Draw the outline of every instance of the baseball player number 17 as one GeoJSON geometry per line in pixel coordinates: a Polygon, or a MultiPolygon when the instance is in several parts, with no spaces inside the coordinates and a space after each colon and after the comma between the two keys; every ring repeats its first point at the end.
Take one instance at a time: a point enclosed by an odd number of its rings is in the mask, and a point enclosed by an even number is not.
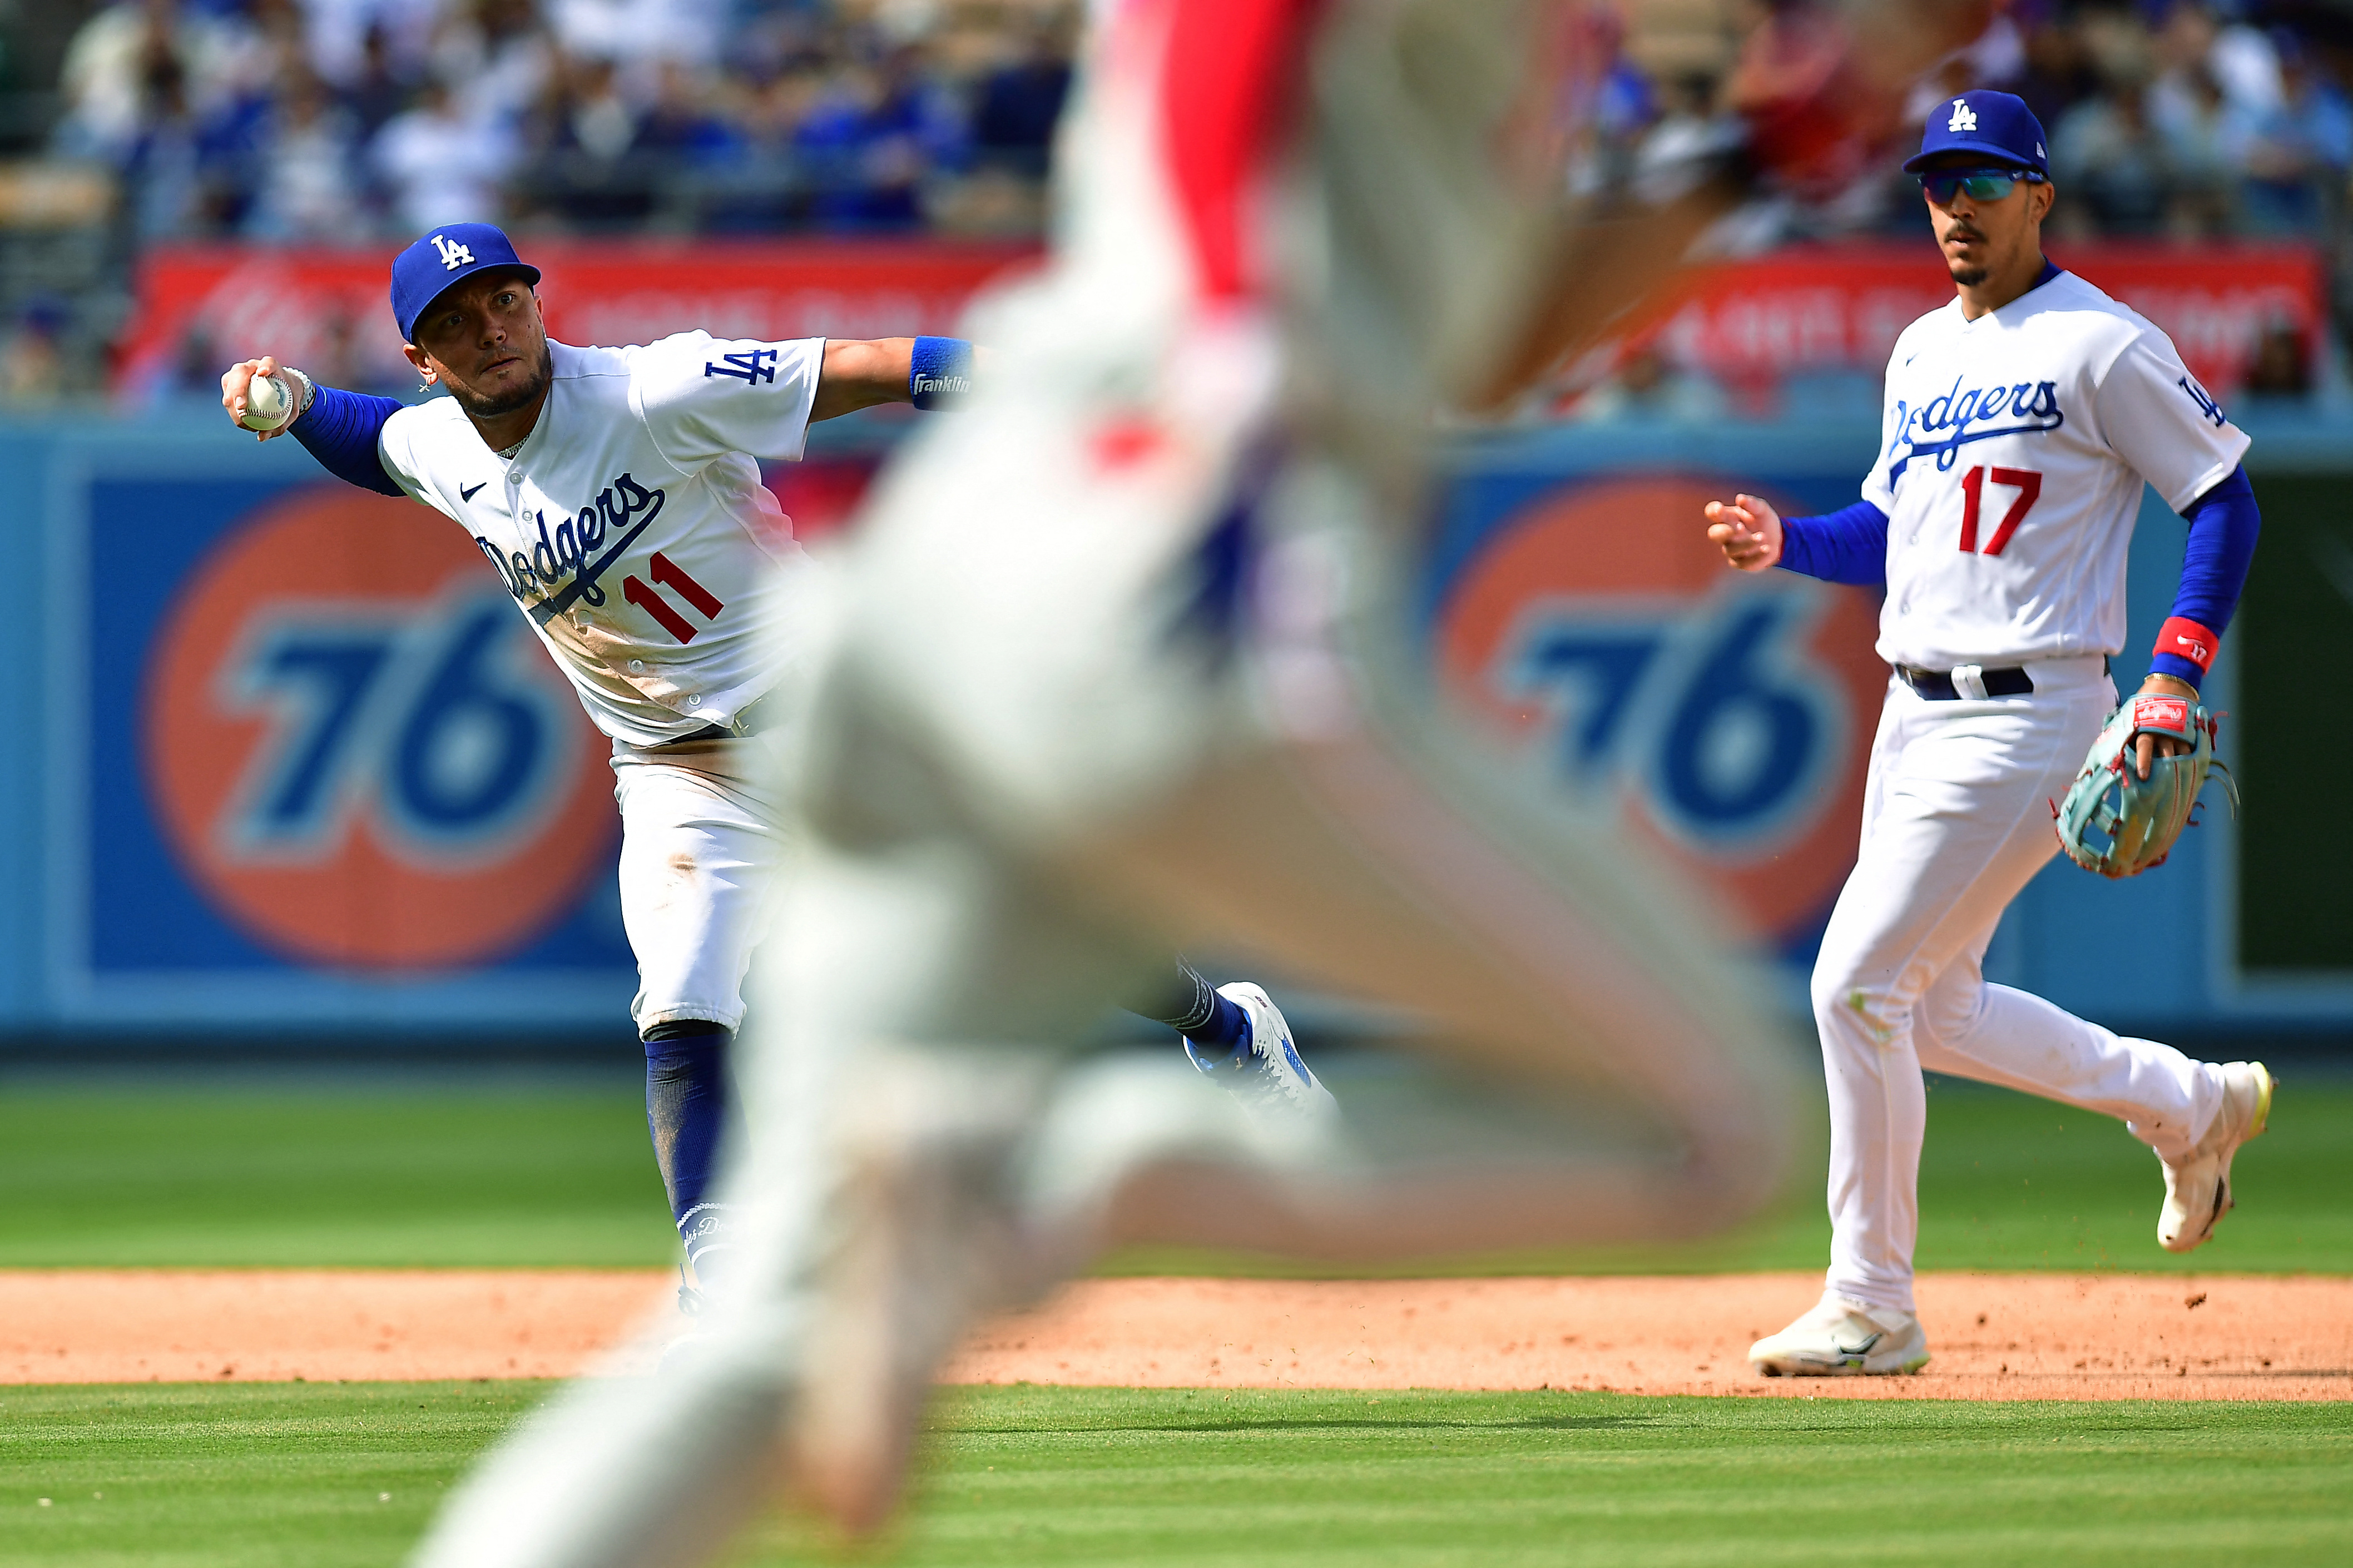
{"type": "Polygon", "coordinates": [[[1968,471],[1963,479],[1965,504],[1963,523],[1959,537],[1959,552],[1966,553],[1977,551],[1983,489],[1989,475],[1994,484],[2016,489],[2019,493],[1982,552],[1989,556],[1999,556],[2040,496],[2043,477],[2042,472],[1998,467],[1976,467],[1968,471]]]}

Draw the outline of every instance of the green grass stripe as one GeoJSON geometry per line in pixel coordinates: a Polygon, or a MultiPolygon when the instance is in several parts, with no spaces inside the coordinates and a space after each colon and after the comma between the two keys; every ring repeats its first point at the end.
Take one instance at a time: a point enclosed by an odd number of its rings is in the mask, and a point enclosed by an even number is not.
{"type": "Polygon", "coordinates": [[[0,1562],[20,1568],[302,1568],[398,1562],[467,1460],[545,1392],[545,1384],[461,1384],[23,1386],[0,1388],[0,1562]]]}
{"type": "MultiPolygon", "coordinates": [[[[676,1247],[647,1139],[639,1087],[626,1075],[608,1079],[353,1080],[208,1086],[60,1081],[0,1085],[0,1267],[99,1266],[663,1266],[676,1247]]],[[[2011,1093],[1940,1081],[1932,1086],[1921,1184],[1920,1267],[1926,1269],[2108,1268],[2161,1271],[2353,1271],[2353,1080],[2287,1078],[2269,1132],[2243,1152],[2235,1172],[2242,1205],[2207,1247],[2179,1258],[2156,1247],[2153,1235],[2161,1186],[2156,1160],[2115,1121],[2011,1093]]],[[[1409,1273],[1703,1271],[1821,1268],[1830,1240],[1821,1195],[1827,1133],[1807,1140],[1807,1162],[1773,1213],[1733,1236],[1694,1246],[1542,1253],[1417,1265],[1409,1273]]],[[[1105,1272],[1294,1273],[1313,1271],[1226,1255],[1137,1250],[1106,1262],[1105,1272]]]]}
{"type": "Polygon", "coordinates": [[[314,1085],[114,1086],[100,1082],[14,1086],[0,1093],[0,1267],[663,1267],[677,1247],[647,1132],[641,1085],[616,1077],[449,1082],[322,1079],[314,1085]]]}
{"type": "MultiPolygon", "coordinates": [[[[2233,1166],[2239,1205],[2209,1244],[2190,1255],[2167,1254],[2154,1240],[2163,1184],[2157,1159],[2113,1120],[2016,1093],[1954,1080],[1931,1079],[1919,1187],[1920,1232],[1915,1262],[1923,1270],[2115,1269],[2166,1273],[2353,1271],[2353,1082],[2338,1077],[2302,1082],[2291,1076],[2280,1089],[2268,1131],[2246,1146],[2233,1166]]],[[[1823,1201],[1828,1132],[1819,1131],[1789,1190],[1764,1217],[1725,1237],[1689,1245],[1525,1253],[1395,1272],[1513,1274],[1729,1272],[1821,1268],[1829,1261],[1830,1228],[1823,1201]]],[[[1294,1275],[1319,1272],[1285,1262],[1169,1249],[1135,1249],[1113,1260],[1104,1272],[1294,1275]]]]}
{"type": "MultiPolygon", "coordinates": [[[[1660,1398],[1604,1394],[1103,1390],[1028,1386],[959,1390],[943,1398],[926,1479],[892,1559],[909,1564],[1546,1564],[1952,1563],[2332,1563],[2353,1560],[2353,1408],[2343,1405],[2126,1402],[2105,1404],[1660,1398]]],[[[543,1384],[429,1384],[0,1389],[0,1555],[14,1568],[239,1568],[396,1563],[467,1459],[543,1391],[543,1384]]],[[[834,1557],[799,1524],[773,1519],[756,1527],[733,1557],[739,1568],[834,1557]]]]}

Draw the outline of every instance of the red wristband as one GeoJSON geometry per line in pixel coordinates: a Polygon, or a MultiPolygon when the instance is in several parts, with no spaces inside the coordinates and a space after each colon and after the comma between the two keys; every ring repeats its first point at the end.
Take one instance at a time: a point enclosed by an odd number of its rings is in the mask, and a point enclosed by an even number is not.
{"type": "Polygon", "coordinates": [[[2174,655],[2196,664],[2201,672],[2209,671],[2219,647],[2219,636],[2200,623],[2175,616],[2162,625],[2153,653],[2174,655]]]}

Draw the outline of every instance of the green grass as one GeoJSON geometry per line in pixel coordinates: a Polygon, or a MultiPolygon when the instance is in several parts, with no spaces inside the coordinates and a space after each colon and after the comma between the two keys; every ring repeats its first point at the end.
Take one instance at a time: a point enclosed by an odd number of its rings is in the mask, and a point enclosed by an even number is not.
{"type": "MultiPolygon", "coordinates": [[[[2154,1156],[2114,1121],[2010,1091],[1951,1080],[1931,1080],[1920,1184],[1919,1268],[1943,1270],[2094,1269],[2353,1273],[2353,1081],[2326,1077],[2281,1088],[2268,1131],[2233,1163],[2240,1205],[2206,1247],[2186,1257],[2165,1253],[2154,1241],[2163,1183],[2154,1156]]],[[[1412,1273],[1544,1273],[1708,1272],[1820,1268],[1828,1261],[1831,1231],[1823,1202],[1828,1133],[1817,1132],[1791,1189],[1762,1218],[1728,1236],[1691,1245],[1520,1253],[1413,1269],[1412,1273]]],[[[1111,1260],[1110,1272],[1287,1275],[1309,1272],[1288,1264],[1163,1249],[1136,1249],[1111,1260]]]]}
{"type": "Polygon", "coordinates": [[[543,1383],[51,1386],[0,1388],[0,1560],[13,1568],[322,1568],[398,1562],[467,1460],[545,1392],[543,1383]]]}
{"type": "MultiPolygon", "coordinates": [[[[663,1266],[675,1250],[633,1085],[614,1080],[321,1081],[311,1087],[127,1087],[88,1081],[0,1085],[0,1266],[663,1266]]],[[[2289,1078],[2266,1135],[2248,1147],[2236,1167],[2242,1205],[2206,1248],[2177,1259],[2152,1239],[2160,1184],[2155,1160],[2114,1121],[2007,1092],[1942,1081],[1933,1086],[1921,1191],[1921,1268],[2353,1272],[2353,1080],[2289,1078]]],[[[1731,1237],[1691,1247],[1475,1259],[1468,1271],[1524,1272],[1817,1268],[1827,1259],[1828,1226],[1821,1209],[1823,1137],[1815,1135],[1793,1188],[1767,1217],[1731,1237]]],[[[1290,1272],[1254,1259],[1142,1249],[1108,1260],[1110,1272],[1290,1272]]],[[[1415,1271],[1465,1272],[1460,1259],[1415,1271]]]]}
{"type": "MultiPolygon", "coordinates": [[[[2331,1563],[2353,1559],[2353,1424],[2344,1405],[2125,1403],[2093,1405],[1670,1399],[1587,1394],[1409,1394],[1096,1390],[1024,1387],[964,1390],[945,1400],[928,1471],[892,1560],[910,1564],[1451,1564],[1955,1563],[2331,1563]]],[[[467,1458],[541,1392],[541,1384],[428,1384],[0,1389],[0,1555],[14,1568],[263,1568],[396,1563],[467,1458]]],[[[738,1568],[837,1557],[793,1521],[758,1525],[735,1556],[738,1568]]]]}
{"type": "Polygon", "coordinates": [[[73,1081],[29,1086],[0,1083],[0,1266],[500,1266],[663,1267],[677,1247],[646,1130],[642,1093],[625,1075],[604,1079],[448,1080],[324,1077],[307,1088],[264,1082],[202,1086],[73,1081]]]}

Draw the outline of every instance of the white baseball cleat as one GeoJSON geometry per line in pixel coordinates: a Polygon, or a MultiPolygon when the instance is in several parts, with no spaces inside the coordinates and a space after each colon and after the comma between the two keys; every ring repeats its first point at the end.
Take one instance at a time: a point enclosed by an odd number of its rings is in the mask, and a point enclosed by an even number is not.
{"type": "Polygon", "coordinates": [[[2264,1131],[2276,1084],[2261,1062],[2223,1064],[2224,1091],[2222,1102],[2208,1130],[2186,1160],[2179,1165],[2159,1156],[2167,1190],[2158,1226],[2158,1244],[2169,1252],[2187,1253],[2210,1239],[2216,1223],[2235,1205],[2230,1178],[2233,1157],[2240,1145],[2264,1131]]]}
{"type": "Polygon", "coordinates": [[[1781,1331],[1757,1342],[1747,1353],[1752,1369],[1762,1376],[1832,1376],[1906,1374],[1919,1371],[1930,1359],[1923,1330],[1914,1315],[1865,1307],[1827,1292],[1819,1304],[1781,1331]]]}
{"type": "Polygon", "coordinates": [[[1239,982],[1218,987],[1218,994],[1240,1006],[1248,1016],[1251,1033],[1250,1046],[1225,1061],[1203,1055],[1188,1039],[1184,1042],[1185,1052],[1196,1067],[1240,1100],[1251,1111],[1290,1112],[1319,1121],[1338,1116],[1337,1102],[1304,1063],[1286,1019],[1263,988],[1253,983],[1239,982]]]}

